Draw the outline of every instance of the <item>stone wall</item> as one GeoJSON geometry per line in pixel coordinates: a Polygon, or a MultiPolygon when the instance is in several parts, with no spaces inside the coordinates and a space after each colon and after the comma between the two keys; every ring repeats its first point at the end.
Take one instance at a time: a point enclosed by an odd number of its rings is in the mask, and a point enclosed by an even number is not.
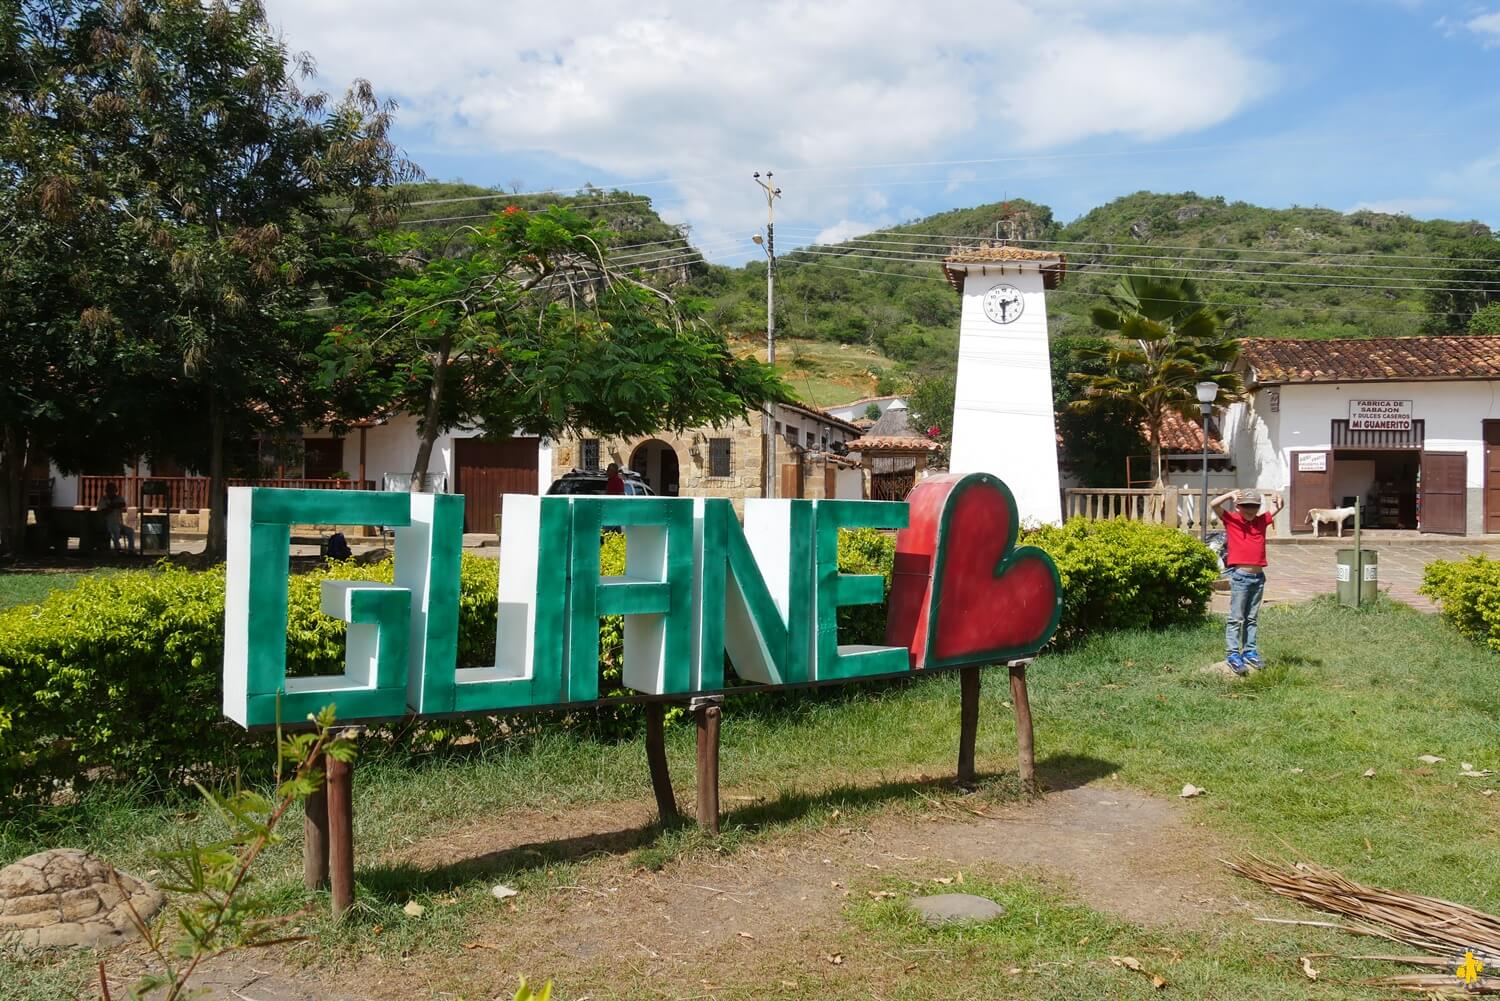
{"type": "MultiPolygon", "coordinates": [[[[664,434],[628,439],[607,438],[599,440],[599,468],[605,468],[611,461],[628,470],[638,449],[653,441],[671,447],[678,461],[678,495],[731,498],[737,511],[742,514],[744,499],[763,496],[763,432],[757,416],[718,428],[697,428],[679,435],[664,434]],[[729,476],[710,476],[710,442],[715,438],[729,438],[729,476]]],[[[842,468],[819,453],[810,453],[790,445],[784,437],[773,436],[777,472],[795,463],[802,466],[803,497],[810,499],[827,497],[825,468],[842,468]]],[[[557,440],[553,447],[553,477],[582,466],[582,441],[589,436],[568,435],[557,440]]],[[[780,491],[785,479],[778,480],[778,495],[785,495],[780,491]]]]}

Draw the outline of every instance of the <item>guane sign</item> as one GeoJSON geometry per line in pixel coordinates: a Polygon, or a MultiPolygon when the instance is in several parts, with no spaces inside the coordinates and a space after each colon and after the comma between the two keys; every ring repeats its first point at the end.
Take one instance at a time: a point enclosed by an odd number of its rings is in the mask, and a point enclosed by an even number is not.
{"type": "Polygon", "coordinates": [[[234,488],[230,490],[224,666],[224,714],[247,728],[300,719],[333,702],[341,722],[549,707],[599,701],[599,618],[624,616],[623,686],[645,695],[691,697],[725,690],[725,656],[740,679],[769,688],[880,677],[918,669],[969,666],[1031,656],[1051,638],[1061,611],[1061,588],[1051,559],[1038,549],[1015,546],[1018,528],[1014,498],[999,479],[983,473],[929,478],[915,488],[908,503],[837,500],[748,500],[743,525],[727,499],[507,495],[504,499],[494,664],[457,667],[463,496],[445,494],[234,488]],[[395,528],[394,582],[324,581],[321,611],[348,623],[345,671],[333,676],[286,677],[287,598],[291,525],[304,523],[379,524],[395,528]],[[898,531],[885,645],[840,643],[838,609],[887,601],[882,577],[839,572],[839,531],[857,526],[898,531]],[[601,576],[599,542],[603,526],[621,526],[627,540],[624,576],[601,576]]]}

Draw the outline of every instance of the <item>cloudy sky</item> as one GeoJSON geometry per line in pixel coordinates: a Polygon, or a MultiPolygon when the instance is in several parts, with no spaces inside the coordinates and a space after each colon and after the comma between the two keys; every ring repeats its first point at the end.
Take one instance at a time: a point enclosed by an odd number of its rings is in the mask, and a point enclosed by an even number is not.
{"type": "Polygon", "coordinates": [[[785,193],[777,209],[778,247],[836,238],[951,208],[1023,196],[1049,205],[1063,222],[1132,190],[1195,191],[1276,206],[1363,208],[1500,222],[1500,5],[1387,0],[1218,3],[1207,0],[987,0],[981,4],[907,0],[554,2],[542,4],[487,0],[267,0],[289,47],[314,54],[324,88],[337,91],[359,76],[400,104],[398,138],[431,178],[534,190],[617,185],[651,195],[666,219],[687,223],[708,257],[732,263],[758,253],[745,238],[765,221],[765,205],[750,172],[773,169],[785,193]]]}

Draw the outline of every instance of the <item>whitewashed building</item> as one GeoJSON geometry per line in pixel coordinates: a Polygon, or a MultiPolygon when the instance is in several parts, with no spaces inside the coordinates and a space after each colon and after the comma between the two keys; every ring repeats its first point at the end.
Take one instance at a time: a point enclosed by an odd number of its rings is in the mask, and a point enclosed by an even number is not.
{"type": "Polygon", "coordinates": [[[1230,407],[1223,430],[1238,486],[1283,491],[1290,505],[1277,522],[1277,535],[1311,532],[1305,520],[1308,509],[1362,503],[1365,526],[1457,535],[1500,533],[1500,336],[1439,336],[1433,337],[1304,340],[1248,339],[1242,342],[1241,363],[1247,398],[1230,407]]]}

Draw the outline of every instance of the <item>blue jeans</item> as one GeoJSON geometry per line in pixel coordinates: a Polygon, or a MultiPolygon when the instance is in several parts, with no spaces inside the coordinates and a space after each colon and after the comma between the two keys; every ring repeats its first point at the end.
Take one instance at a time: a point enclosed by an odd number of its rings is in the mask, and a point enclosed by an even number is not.
{"type": "Polygon", "coordinates": [[[1253,652],[1257,650],[1258,615],[1265,587],[1265,575],[1252,573],[1239,569],[1229,571],[1230,589],[1230,603],[1226,626],[1226,649],[1228,653],[1253,652]]]}

